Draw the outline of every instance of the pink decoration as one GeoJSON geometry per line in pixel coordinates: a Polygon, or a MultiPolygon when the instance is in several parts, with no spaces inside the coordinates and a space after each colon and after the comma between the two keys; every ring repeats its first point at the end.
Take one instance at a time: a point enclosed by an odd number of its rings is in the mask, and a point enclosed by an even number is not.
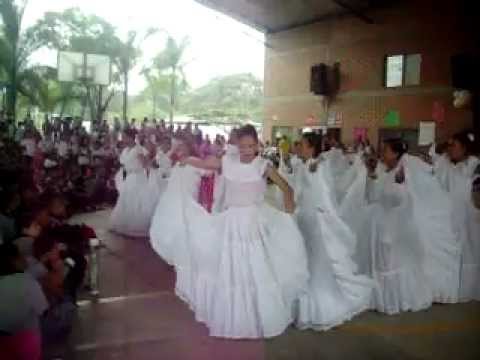
{"type": "Polygon", "coordinates": [[[353,133],[353,137],[355,141],[363,142],[366,141],[368,133],[368,129],[366,128],[354,128],[353,133]]]}
{"type": "Polygon", "coordinates": [[[436,123],[441,124],[445,122],[445,109],[442,103],[438,101],[435,101],[433,104],[432,114],[432,118],[436,123]]]}

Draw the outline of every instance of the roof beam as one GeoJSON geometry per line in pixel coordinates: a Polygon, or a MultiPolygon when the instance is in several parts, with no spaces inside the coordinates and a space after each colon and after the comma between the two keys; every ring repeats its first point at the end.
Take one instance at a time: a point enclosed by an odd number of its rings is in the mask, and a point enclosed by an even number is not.
{"type": "Polygon", "coordinates": [[[368,24],[374,24],[374,21],[363,12],[361,10],[357,9],[353,6],[352,5],[347,3],[342,0],[332,0],[334,3],[343,8],[349,12],[362,20],[368,24]]]}

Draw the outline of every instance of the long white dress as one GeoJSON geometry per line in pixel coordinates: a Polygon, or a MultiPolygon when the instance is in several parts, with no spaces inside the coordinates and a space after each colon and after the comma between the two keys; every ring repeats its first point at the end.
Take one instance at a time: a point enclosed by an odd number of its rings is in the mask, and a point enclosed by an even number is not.
{"type": "Polygon", "coordinates": [[[161,194],[165,189],[168,182],[168,178],[170,175],[172,164],[171,160],[168,153],[164,153],[161,148],[157,148],[155,159],[158,166],[158,168],[154,168],[150,169],[150,176],[151,186],[158,187],[161,194]]]}
{"type": "Polygon", "coordinates": [[[472,184],[476,167],[480,164],[480,160],[474,157],[470,157],[466,160],[455,165],[444,156],[440,156],[435,159],[435,173],[442,187],[447,192],[453,208],[453,220],[456,232],[462,249],[460,281],[460,301],[480,300],[480,210],[474,207],[471,196],[472,184]]]}
{"type": "MultiPolygon", "coordinates": [[[[405,311],[416,311],[428,308],[433,302],[452,303],[458,301],[459,248],[451,220],[451,209],[447,198],[433,176],[431,167],[418,158],[404,155],[397,168],[389,172],[377,168],[378,180],[368,180],[365,188],[353,186],[368,198],[368,203],[358,207],[356,215],[364,220],[356,222],[359,239],[355,258],[359,263],[360,272],[371,275],[379,284],[373,299],[372,308],[388,314],[393,314],[405,311]],[[406,178],[402,185],[396,182],[395,177],[402,167],[406,178]]],[[[363,179],[358,180],[365,184],[363,179]]]]}
{"type": "Polygon", "coordinates": [[[200,218],[207,219],[206,214],[202,212],[202,208],[197,202],[201,178],[204,172],[189,166],[182,166],[176,165],[171,169],[166,188],[159,200],[154,213],[149,232],[151,245],[158,255],[169,264],[178,268],[182,264],[181,260],[185,254],[188,241],[187,220],[187,214],[193,214],[197,211],[200,218]]]}
{"type": "Polygon", "coordinates": [[[160,194],[161,188],[152,185],[148,175],[139,158],[140,155],[146,155],[146,150],[138,144],[133,147],[124,149],[120,157],[120,161],[127,174],[126,178],[117,187],[119,191],[119,195],[117,203],[112,212],[110,220],[110,226],[111,230],[123,235],[133,237],[144,237],[148,236],[151,220],[160,194]]]}
{"type": "Polygon", "coordinates": [[[300,297],[297,319],[297,326],[302,329],[311,328],[318,330],[326,330],[341,324],[363,311],[369,308],[374,282],[366,276],[356,274],[357,268],[351,257],[355,250],[356,236],[339,216],[335,196],[334,184],[326,160],[318,162],[317,169],[313,172],[309,168],[313,160],[309,160],[299,171],[301,193],[298,197],[297,222],[306,242],[309,261],[310,278],[308,292],[300,297]]]}
{"type": "Polygon", "coordinates": [[[206,324],[211,336],[241,339],[272,337],[281,334],[293,321],[294,304],[299,295],[306,287],[308,274],[306,254],[302,237],[292,217],[268,206],[264,201],[266,182],[264,174],[268,162],[258,157],[250,164],[240,163],[239,157],[225,156],[222,161],[222,173],[225,183],[225,212],[213,215],[208,214],[193,198],[182,182],[175,182],[178,194],[172,197],[181,200],[169,202],[164,199],[169,193],[170,185],[159,203],[159,207],[170,207],[162,211],[171,218],[179,216],[182,220],[168,229],[162,229],[162,236],[172,236],[166,233],[171,232],[179,239],[173,247],[170,257],[177,270],[176,292],[194,311],[197,320],[206,324]],[[175,208],[168,206],[177,202],[175,208]]]}

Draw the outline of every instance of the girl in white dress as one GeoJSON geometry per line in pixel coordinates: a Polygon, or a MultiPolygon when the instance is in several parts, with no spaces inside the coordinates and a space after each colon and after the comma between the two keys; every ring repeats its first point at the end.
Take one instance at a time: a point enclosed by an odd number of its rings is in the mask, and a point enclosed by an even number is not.
{"type": "Polygon", "coordinates": [[[370,275],[379,283],[375,290],[372,307],[378,311],[391,314],[407,311],[416,311],[428,308],[434,302],[456,302],[458,298],[459,251],[451,220],[451,211],[447,198],[434,179],[431,168],[420,159],[407,155],[407,146],[402,140],[389,140],[384,143],[383,160],[384,167],[378,166],[376,170],[372,168],[366,186],[362,192],[367,195],[368,205],[358,208],[358,216],[363,216],[365,226],[361,230],[357,229],[360,240],[357,249],[357,258],[361,271],[370,275]]]}
{"type": "Polygon", "coordinates": [[[466,133],[461,133],[454,136],[449,142],[446,156],[433,156],[435,173],[443,189],[447,192],[453,207],[453,217],[455,229],[458,236],[458,240],[462,248],[460,283],[460,301],[480,300],[480,210],[475,207],[472,200],[472,186],[475,170],[480,164],[480,160],[472,154],[474,139],[472,134],[466,133]]]}
{"type": "Polygon", "coordinates": [[[162,259],[170,265],[175,267],[177,271],[183,273],[186,266],[189,271],[191,265],[185,266],[185,258],[189,254],[188,243],[187,215],[193,214],[200,222],[207,217],[203,209],[197,201],[200,187],[201,178],[205,173],[205,171],[189,166],[181,166],[176,159],[183,158],[193,155],[193,147],[186,139],[176,138],[174,147],[171,156],[175,161],[169,160],[172,165],[168,176],[166,188],[159,200],[155,210],[150,229],[150,242],[152,247],[162,259]]]}
{"type": "Polygon", "coordinates": [[[205,160],[186,158],[183,163],[200,168],[217,171],[221,170],[225,180],[225,212],[210,216],[208,228],[196,223],[198,218],[188,217],[189,247],[192,253],[190,278],[177,277],[177,289],[183,289],[184,300],[188,302],[198,319],[206,324],[212,336],[240,339],[267,338],[279,335],[294,321],[294,304],[300,293],[305,290],[308,274],[306,254],[302,237],[292,217],[265,204],[266,176],[283,189],[285,196],[285,208],[289,213],[294,210],[293,192],[286,182],[267,161],[258,156],[258,140],[256,130],[248,125],[239,130],[239,156],[225,156],[221,159],[211,158],[205,160]]]}
{"type": "Polygon", "coordinates": [[[355,248],[356,238],[354,234],[338,215],[334,189],[334,185],[327,161],[321,157],[321,137],[312,133],[303,134],[302,143],[302,153],[305,162],[298,171],[300,193],[298,195],[297,222],[306,242],[309,263],[310,277],[308,292],[300,297],[297,320],[297,326],[302,329],[311,328],[318,330],[327,330],[344,322],[363,311],[369,308],[374,282],[365,276],[356,274],[357,268],[351,258],[355,248]]]}
{"type": "Polygon", "coordinates": [[[172,165],[171,154],[171,143],[168,138],[161,139],[159,144],[155,146],[155,152],[154,156],[151,160],[151,167],[149,173],[150,186],[156,187],[158,192],[163,193],[167,186],[170,173],[172,165]]]}
{"type": "Polygon", "coordinates": [[[120,234],[133,237],[147,237],[151,220],[160,194],[160,190],[154,187],[150,186],[149,178],[147,174],[148,160],[148,152],[141,146],[135,143],[135,134],[131,131],[125,131],[123,135],[126,146],[123,150],[120,156],[120,162],[126,175],[119,188],[119,197],[110,217],[111,230],[120,234]]]}

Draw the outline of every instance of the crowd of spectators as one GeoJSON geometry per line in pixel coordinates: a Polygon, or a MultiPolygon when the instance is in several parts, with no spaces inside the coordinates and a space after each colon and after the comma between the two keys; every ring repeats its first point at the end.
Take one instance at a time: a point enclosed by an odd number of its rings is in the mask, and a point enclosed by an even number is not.
{"type": "Polygon", "coordinates": [[[113,205],[118,195],[115,184],[115,175],[121,171],[119,156],[123,149],[122,132],[126,131],[135,132],[137,140],[154,158],[158,147],[176,137],[188,139],[196,155],[203,157],[219,154],[225,148],[226,139],[219,135],[212,139],[202,133],[198,125],[187,124],[175,127],[166,125],[165,121],[145,118],[140,123],[135,119],[123,122],[116,117],[110,125],[105,121],[95,122],[90,129],[86,129],[81,119],[67,118],[45,118],[41,127],[36,127],[33,121],[28,118],[16,124],[6,119],[0,114],[0,296],[0,347],[9,359],[41,359],[41,347],[60,341],[69,334],[79,292],[89,287],[88,267],[90,256],[90,239],[96,238],[95,231],[86,225],[70,225],[68,221],[74,214],[93,211],[113,205]]]}

